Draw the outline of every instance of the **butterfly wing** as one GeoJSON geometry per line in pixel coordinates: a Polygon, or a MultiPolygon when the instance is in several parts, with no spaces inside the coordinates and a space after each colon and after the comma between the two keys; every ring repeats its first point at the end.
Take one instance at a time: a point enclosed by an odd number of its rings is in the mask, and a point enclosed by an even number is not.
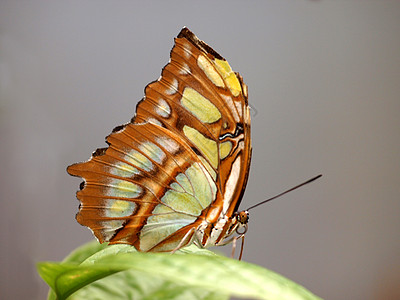
{"type": "Polygon", "coordinates": [[[139,251],[170,251],[191,241],[195,230],[202,222],[213,224],[222,216],[231,216],[240,202],[246,183],[251,154],[250,137],[250,119],[247,101],[247,88],[239,75],[233,72],[227,62],[218,54],[185,27],[175,40],[170,61],[163,69],[160,79],[148,85],[145,90],[145,97],[137,106],[136,115],[129,124],[117,127],[107,138],[108,148],[98,149],[89,161],[72,165],[67,169],[71,175],[83,177],[85,181],[77,195],[81,203],[77,219],[79,223],[90,228],[100,242],[133,244],[139,251]]]}

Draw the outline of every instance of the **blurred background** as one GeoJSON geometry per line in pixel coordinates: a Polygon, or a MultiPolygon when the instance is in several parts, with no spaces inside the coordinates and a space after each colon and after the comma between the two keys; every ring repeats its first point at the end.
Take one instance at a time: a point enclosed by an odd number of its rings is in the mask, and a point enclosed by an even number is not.
{"type": "Polygon", "coordinates": [[[253,157],[248,187],[241,205],[244,209],[320,173],[323,178],[284,197],[251,211],[249,232],[246,237],[244,260],[272,269],[303,285],[324,299],[400,299],[400,34],[400,1],[290,1],[286,0],[266,1],[24,1],[1,0],[0,5],[0,194],[0,221],[1,235],[0,258],[0,299],[44,299],[48,289],[36,273],[35,263],[44,260],[60,260],[76,247],[92,239],[91,232],[74,221],[79,204],[74,195],[81,180],[69,176],[64,169],[71,163],[88,159],[94,149],[105,146],[104,138],[116,126],[131,120],[146,84],[158,78],[162,68],[168,61],[174,38],[183,26],[187,26],[227,59],[235,71],[239,71],[249,88],[249,98],[253,111],[252,125],[253,157]]]}

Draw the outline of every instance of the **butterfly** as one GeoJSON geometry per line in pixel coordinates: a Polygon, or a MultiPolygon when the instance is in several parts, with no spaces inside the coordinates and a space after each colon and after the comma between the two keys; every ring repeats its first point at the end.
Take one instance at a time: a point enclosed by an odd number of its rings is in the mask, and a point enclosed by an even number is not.
{"type": "Polygon", "coordinates": [[[250,117],[247,88],[239,74],[233,71],[225,59],[188,29],[184,27],[175,39],[169,62],[162,70],[161,77],[146,86],[144,98],[137,105],[135,115],[129,123],[116,127],[106,139],[108,147],[96,150],[88,161],[74,164],[67,168],[68,174],[84,178],[77,195],[80,205],[76,219],[80,224],[89,227],[100,242],[131,244],[139,251],[171,252],[193,243],[201,247],[218,246],[231,242],[236,233],[242,235],[247,229],[248,211],[237,212],[248,179],[251,156],[250,117]]]}

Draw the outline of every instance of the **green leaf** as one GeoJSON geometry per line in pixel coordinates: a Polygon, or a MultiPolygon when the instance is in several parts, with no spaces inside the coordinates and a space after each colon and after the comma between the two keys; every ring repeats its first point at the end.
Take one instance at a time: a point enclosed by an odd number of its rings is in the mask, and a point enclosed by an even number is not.
{"type": "Polygon", "coordinates": [[[228,296],[221,295],[201,288],[188,287],[184,285],[175,283],[167,280],[161,279],[145,273],[133,270],[129,270],[114,274],[92,283],[79,290],[70,296],[67,300],[96,299],[146,299],[151,300],[158,299],[163,300],[168,299],[197,300],[201,299],[214,300],[219,300],[228,299],[228,296]]]}
{"type": "Polygon", "coordinates": [[[63,261],[63,262],[76,263],[81,263],[89,257],[96,253],[97,253],[102,250],[108,248],[108,244],[106,243],[100,244],[97,240],[93,240],[77,248],[68,255],[63,261]]]}
{"type": "MultiPolygon", "coordinates": [[[[80,263],[87,259],[90,256],[94,254],[107,247],[107,243],[99,244],[100,243],[96,240],[92,240],[92,241],[85,244],[77,248],[68,255],[63,261],[64,262],[75,263],[80,263]]],[[[50,289],[48,295],[47,299],[50,300],[55,300],[58,298],[57,297],[53,289],[50,289]]],[[[45,279],[45,278],[41,275],[44,280],[50,285],[45,279]]],[[[42,271],[46,272],[46,268],[42,271]]],[[[48,278],[49,281],[52,278],[48,278]]],[[[46,277],[46,274],[43,275],[46,277]]]]}
{"type": "Polygon", "coordinates": [[[44,262],[38,264],[38,272],[54,291],[59,299],[65,299],[72,294],[71,299],[107,299],[112,298],[135,299],[227,299],[227,295],[247,298],[268,299],[320,299],[304,288],[274,272],[252,264],[216,255],[207,250],[199,249],[195,246],[178,251],[183,255],[158,253],[137,253],[133,247],[126,245],[115,245],[104,247],[92,245],[77,250],[67,261],[62,263],[44,262]]]}

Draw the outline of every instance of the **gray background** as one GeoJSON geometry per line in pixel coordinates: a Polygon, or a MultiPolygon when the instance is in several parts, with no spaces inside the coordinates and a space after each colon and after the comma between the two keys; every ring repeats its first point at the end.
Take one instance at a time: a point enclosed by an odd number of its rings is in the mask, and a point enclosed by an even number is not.
{"type": "Polygon", "coordinates": [[[35,272],[35,261],[60,260],[73,249],[92,238],[90,232],[75,221],[78,203],[74,195],[80,181],[67,175],[65,169],[68,164],[87,159],[95,148],[104,146],[104,137],[117,125],[127,122],[133,116],[136,103],[142,98],[145,85],[159,77],[161,69],[167,62],[174,38],[184,24],[228,59],[234,70],[241,72],[248,86],[251,104],[254,108],[252,124],[253,158],[248,187],[242,205],[243,209],[315,175],[323,173],[322,179],[274,202],[251,211],[249,231],[246,240],[244,260],[272,269],[300,283],[325,299],[400,299],[400,217],[400,117],[400,1],[394,1],[200,1],[196,2],[178,1],[2,1],[0,5],[0,150],[1,193],[0,214],[1,242],[0,255],[0,299],[43,299],[48,289],[35,272]]]}

